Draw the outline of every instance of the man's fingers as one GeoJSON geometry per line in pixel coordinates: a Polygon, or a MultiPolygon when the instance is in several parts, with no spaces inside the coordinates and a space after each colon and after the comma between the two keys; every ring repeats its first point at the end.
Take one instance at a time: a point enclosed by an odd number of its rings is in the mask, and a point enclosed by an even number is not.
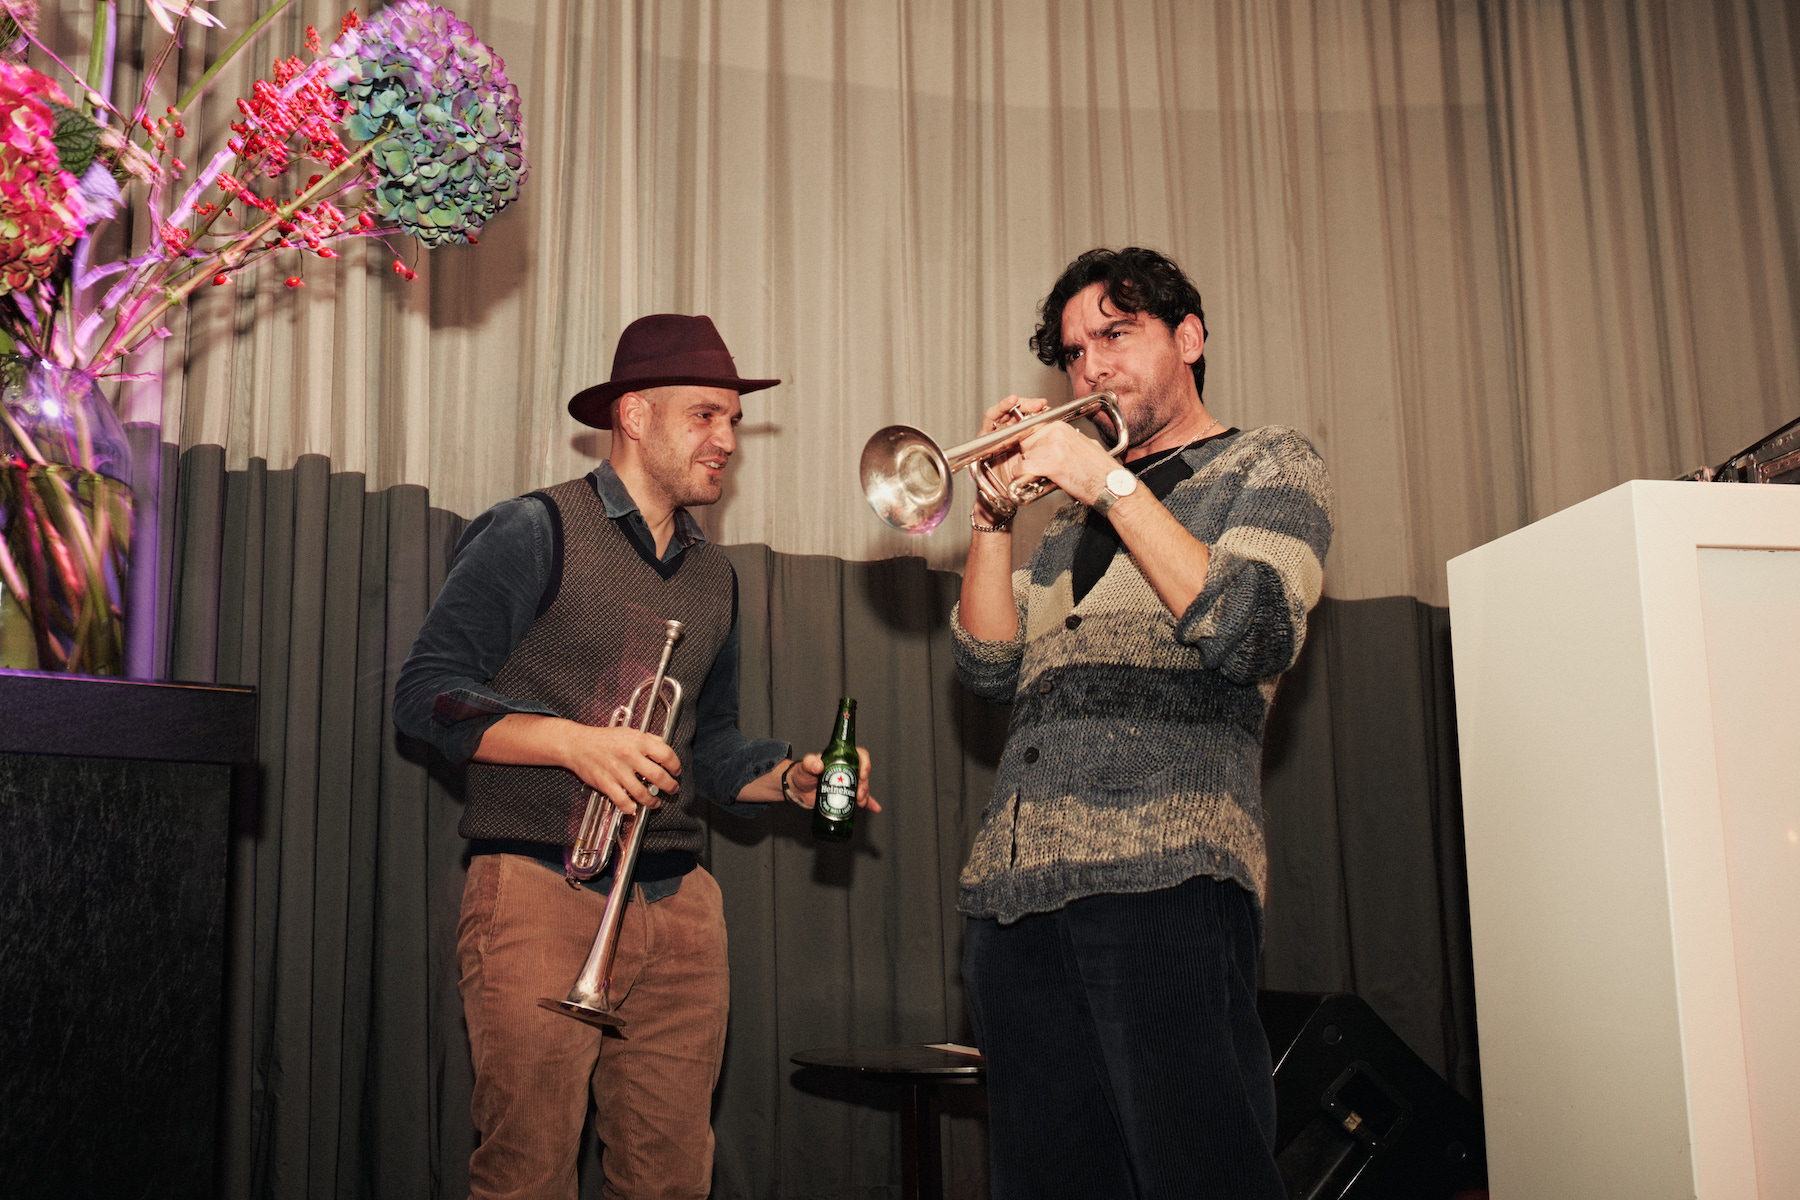
{"type": "Polygon", "coordinates": [[[643,748],[643,753],[655,761],[672,776],[678,776],[680,772],[680,760],[674,749],[659,737],[649,734],[644,734],[647,741],[643,748]]]}
{"type": "Polygon", "coordinates": [[[679,778],[665,769],[654,760],[645,758],[636,772],[636,779],[647,787],[652,786],[658,789],[663,795],[670,795],[679,790],[679,778]]]}
{"type": "Polygon", "coordinates": [[[659,799],[650,792],[650,786],[638,775],[633,774],[622,778],[617,782],[615,794],[622,796],[635,806],[655,807],[659,799]]]}
{"type": "Polygon", "coordinates": [[[869,752],[866,748],[859,746],[858,753],[860,760],[860,768],[858,780],[858,805],[877,813],[882,811],[881,806],[870,794],[869,783],[872,767],[872,760],[869,752]]]}
{"type": "MultiPolygon", "coordinates": [[[[621,753],[609,755],[592,764],[593,774],[587,780],[622,812],[630,816],[640,806],[657,807],[663,798],[679,791],[679,775],[670,772],[648,753],[627,750],[621,753]]],[[[655,739],[656,745],[662,747],[661,739],[655,739]]],[[[668,752],[662,757],[673,757],[672,752],[668,752]]]]}
{"type": "Polygon", "coordinates": [[[1090,474],[1097,472],[1102,476],[1116,464],[1100,445],[1065,423],[1053,423],[1033,431],[1021,444],[1020,468],[1023,472],[1048,478],[1065,490],[1090,474]]]}
{"type": "Polygon", "coordinates": [[[635,754],[626,756],[631,775],[626,783],[634,798],[654,806],[659,800],[648,793],[648,788],[655,787],[664,795],[671,795],[679,789],[680,761],[675,751],[660,737],[653,734],[640,732],[636,736],[635,754]]]}
{"type": "Polygon", "coordinates": [[[982,433],[989,432],[1006,422],[1006,418],[1016,407],[1024,416],[1040,411],[1048,405],[1048,401],[1041,398],[1022,398],[1015,395],[1010,396],[987,409],[983,415],[982,433]]]}
{"type": "Polygon", "coordinates": [[[667,787],[647,782],[641,775],[633,774],[615,780],[604,792],[617,808],[629,815],[639,807],[654,808],[659,806],[664,798],[675,793],[676,787],[667,787]]]}

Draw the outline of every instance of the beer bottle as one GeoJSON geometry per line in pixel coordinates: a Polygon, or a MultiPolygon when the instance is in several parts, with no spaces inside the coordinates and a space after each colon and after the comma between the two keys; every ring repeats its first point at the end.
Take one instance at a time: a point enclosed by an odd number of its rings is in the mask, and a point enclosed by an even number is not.
{"type": "Polygon", "coordinates": [[[855,738],[855,699],[842,698],[832,739],[822,754],[824,772],[819,784],[812,822],[812,835],[821,840],[846,841],[851,837],[856,804],[860,764],[855,738]]]}

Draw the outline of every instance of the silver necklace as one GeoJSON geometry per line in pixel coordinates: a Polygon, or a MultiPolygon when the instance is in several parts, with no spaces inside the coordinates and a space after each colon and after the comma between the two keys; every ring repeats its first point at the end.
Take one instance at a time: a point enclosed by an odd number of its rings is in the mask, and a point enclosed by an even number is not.
{"type": "Polygon", "coordinates": [[[1136,473],[1141,477],[1146,475],[1163,465],[1177,454],[1182,452],[1203,440],[1211,430],[1222,425],[1216,417],[1210,424],[1202,429],[1201,434],[1188,442],[1177,446],[1165,454],[1156,462],[1136,473]]]}

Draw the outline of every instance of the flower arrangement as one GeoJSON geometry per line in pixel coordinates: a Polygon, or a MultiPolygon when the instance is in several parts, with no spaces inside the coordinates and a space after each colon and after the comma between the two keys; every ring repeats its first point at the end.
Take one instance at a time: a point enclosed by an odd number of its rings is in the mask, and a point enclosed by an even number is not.
{"type": "MultiPolygon", "coordinates": [[[[329,45],[309,26],[306,56],[282,57],[237,105],[224,146],[202,160],[187,120],[224,65],[255,40],[293,0],[278,0],[174,103],[150,112],[154,81],[188,25],[219,26],[200,0],[141,0],[167,37],[132,110],[109,100],[118,0],[96,0],[96,39],[83,74],[61,61],[36,37],[36,0],[0,0],[0,409],[0,580],[8,610],[0,613],[0,660],[58,669],[117,674],[123,665],[119,597],[131,525],[122,429],[95,384],[101,379],[129,379],[120,362],[151,338],[168,336],[166,319],[197,292],[276,259],[337,258],[343,239],[413,237],[427,247],[476,242],[481,227],[516,198],[528,172],[519,98],[499,56],[450,12],[421,0],[397,0],[364,21],[351,12],[329,45]],[[105,228],[133,205],[149,231],[139,252],[95,262],[105,228]]],[[[397,250],[392,269],[407,280],[417,273],[397,250]]],[[[305,286],[299,270],[285,277],[288,288],[305,286]]]]}

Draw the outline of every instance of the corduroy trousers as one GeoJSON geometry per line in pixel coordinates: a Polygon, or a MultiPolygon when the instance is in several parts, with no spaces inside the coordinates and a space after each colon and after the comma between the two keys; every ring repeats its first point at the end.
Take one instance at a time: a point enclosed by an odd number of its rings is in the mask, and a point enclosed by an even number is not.
{"type": "Polygon", "coordinates": [[[720,889],[703,867],[687,874],[675,895],[647,904],[640,889],[626,906],[610,989],[628,1036],[603,1035],[597,1027],[538,1007],[539,998],[565,996],[582,968],[600,923],[605,897],[586,888],[570,889],[558,873],[527,857],[486,853],[472,859],[457,933],[461,989],[474,1069],[473,1119],[481,1140],[470,1161],[471,1196],[531,1200],[575,1200],[580,1139],[592,1095],[608,1200],[698,1200],[709,1195],[714,1142],[710,1121],[711,1096],[722,1063],[729,995],[726,937],[720,889]]]}
{"type": "Polygon", "coordinates": [[[1030,915],[1007,927],[987,918],[967,921],[963,972],[975,1038],[987,1061],[992,1199],[1048,1200],[1052,1198],[1278,1200],[1286,1195],[1272,1157],[1277,1111],[1268,1042],[1255,1009],[1259,933],[1251,897],[1235,883],[1198,876],[1174,887],[1146,893],[1097,895],[1076,900],[1054,913],[1030,915]]]}

